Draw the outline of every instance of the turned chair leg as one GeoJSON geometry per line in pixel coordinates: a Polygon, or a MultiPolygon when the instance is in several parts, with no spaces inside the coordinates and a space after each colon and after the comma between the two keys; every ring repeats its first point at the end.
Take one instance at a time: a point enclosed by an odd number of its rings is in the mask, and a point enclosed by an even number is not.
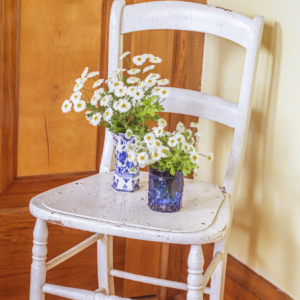
{"type": "Polygon", "coordinates": [[[33,259],[31,267],[30,292],[30,300],[45,300],[45,294],[42,289],[46,279],[46,266],[47,244],[48,232],[47,223],[43,220],[37,219],[34,230],[33,234],[34,240],[33,239],[32,259],[33,259]]]}
{"type": "Polygon", "coordinates": [[[226,269],[228,252],[229,236],[230,230],[228,230],[227,234],[219,241],[214,244],[214,255],[220,251],[223,255],[223,259],[220,261],[211,278],[211,287],[210,300],[223,300],[224,296],[226,269]]]}
{"type": "Polygon", "coordinates": [[[109,273],[112,268],[113,270],[113,236],[107,235],[103,235],[103,237],[97,241],[97,249],[98,271],[98,287],[97,291],[107,295],[115,295],[114,280],[113,276],[109,273]]]}
{"type": "Polygon", "coordinates": [[[188,271],[187,286],[188,290],[187,295],[187,300],[203,300],[203,275],[204,259],[202,251],[201,245],[191,245],[191,247],[188,259],[188,271]]]}

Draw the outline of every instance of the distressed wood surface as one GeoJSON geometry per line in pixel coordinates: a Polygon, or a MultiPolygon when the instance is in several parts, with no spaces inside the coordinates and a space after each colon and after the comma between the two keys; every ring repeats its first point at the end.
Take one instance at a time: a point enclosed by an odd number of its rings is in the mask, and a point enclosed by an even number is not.
{"type": "Polygon", "coordinates": [[[140,177],[140,183],[141,189],[133,193],[116,192],[111,186],[113,176],[113,172],[91,176],[44,193],[35,198],[43,204],[47,209],[64,214],[97,220],[118,225],[122,225],[136,227],[141,229],[149,229],[153,230],[186,233],[198,232],[209,228],[214,222],[218,212],[225,198],[221,190],[217,185],[193,180],[189,179],[185,179],[183,196],[182,209],[175,214],[159,214],[149,209],[148,204],[148,172],[141,172],[140,177]]]}

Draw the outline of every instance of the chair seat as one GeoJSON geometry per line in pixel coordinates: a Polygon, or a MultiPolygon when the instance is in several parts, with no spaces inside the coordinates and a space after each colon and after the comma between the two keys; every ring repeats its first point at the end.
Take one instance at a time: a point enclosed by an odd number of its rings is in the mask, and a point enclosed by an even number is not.
{"type": "Polygon", "coordinates": [[[30,210],[33,215],[51,222],[65,226],[89,231],[145,240],[160,241],[174,243],[190,244],[212,242],[219,240],[225,233],[230,216],[229,195],[225,193],[215,184],[185,179],[182,209],[175,213],[163,213],[151,211],[148,205],[148,172],[141,172],[140,177],[141,189],[133,193],[118,192],[111,187],[113,172],[109,173],[102,173],[76,181],[48,191],[33,198],[30,204],[30,210]]]}

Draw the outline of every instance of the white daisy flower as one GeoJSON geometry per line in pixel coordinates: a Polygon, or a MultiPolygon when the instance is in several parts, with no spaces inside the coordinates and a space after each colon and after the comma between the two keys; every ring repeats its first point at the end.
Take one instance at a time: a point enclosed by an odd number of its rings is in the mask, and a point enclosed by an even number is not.
{"type": "Polygon", "coordinates": [[[125,96],[125,95],[127,91],[127,87],[125,86],[121,86],[123,87],[119,87],[114,90],[114,92],[117,97],[121,97],[125,96]]]}
{"type": "Polygon", "coordinates": [[[130,86],[132,87],[128,87],[127,90],[128,95],[132,96],[133,98],[136,88],[135,86],[130,86]]]}
{"type": "Polygon", "coordinates": [[[114,83],[113,81],[112,87],[115,89],[121,87],[125,86],[123,85],[125,84],[121,81],[115,81],[114,83]]]}
{"type": "Polygon", "coordinates": [[[113,108],[117,111],[119,111],[119,105],[121,102],[121,100],[117,101],[116,100],[113,104],[113,108]]]}
{"type": "Polygon", "coordinates": [[[124,59],[127,55],[131,53],[131,52],[128,51],[124,53],[119,57],[120,60],[124,59]]]}
{"type": "Polygon", "coordinates": [[[146,86],[150,86],[150,87],[155,85],[156,81],[156,79],[154,78],[148,78],[147,80],[146,78],[144,82],[148,85],[146,86]]]}
{"type": "Polygon", "coordinates": [[[131,150],[127,153],[128,157],[127,158],[129,162],[134,162],[134,161],[136,157],[135,153],[133,153],[135,152],[131,150]]]}
{"type": "Polygon", "coordinates": [[[121,100],[118,106],[118,110],[122,113],[124,113],[128,111],[131,107],[131,104],[126,100],[121,100]]]}
{"type": "Polygon", "coordinates": [[[110,108],[108,108],[103,114],[103,119],[107,122],[109,122],[113,114],[113,110],[110,108]]]}
{"type": "Polygon", "coordinates": [[[176,138],[174,137],[170,137],[168,141],[168,145],[171,147],[174,147],[178,145],[178,142],[176,138]]]}
{"type": "Polygon", "coordinates": [[[206,157],[206,161],[207,163],[211,163],[214,159],[214,153],[211,152],[210,151],[206,157]]]}
{"type": "Polygon", "coordinates": [[[198,176],[201,165],[202,164],[197,164],[199,165],[195,167],[193,171],[194,171],[194,176],[197,177],[198,176]]]}
{"type": "Polygon", "coordinates": [[[144,136],[144,140],[149,146],[149,144],[154,142],[155,138],[154,134],[151,132],[147,134],[144,136]]]}
{"type": "Polygon", "coordinates": [[[84,110],[86,107],[86,102],[82,100],[77,100],[79,101],[75,101],[74,104],[74,109],[76,112],[80,112],[84,110]]]}
{"type": "Polygon", "coordinates": [[[71,101],[74,102],[72,101],[77,101],[81,99],[82,93],[78,91],[78,92],[73,93],[70,98],[71,101]]]}
{"type": "Polygon", "coordinates": [[[158,148],[163,146],[162,142],[160,140],[156,139],[153,143],[154,146],[158,148]]]}
{"type": "Polygon", "coordinates": [[[183,142],[182,147],[183,151],[186,153],[190,150],[190,146],[187,142],[183,142]]]}
{"type": "Polygon", "coordinates": [[[70,110],[71,112],[72,104],[69,100],[65,100],[63,103],[62,108],[63,113],[68,113],[70,110]]]}
{"type": "Polygon", "coordinates": [[[149,159],[149,157],[147,153],[146,152],[142,152],[138,154],[137,157],[138,163],[141,165],[146,165],[148,163],[149,159]]]}
{"type": "Polygon", "coordinates": [[[105,82],[106,83],[113,82],[117,79],[115,75],[113,75],[109,77],[105,82]]]}
{"type": "Polygon", "coordinates": [[[161,76],[159,74],[151,73],[146,77],[149,78],[155,78],[156,80],[160,78],[161,76]]]}
{"type": "Polygon", "coordinates": [[[127,73],[131,75],[135,75],[139,73],[140,73],[141,70],[136,68],[132,68],[134,69],[127,70],[127,73]]]}
{"type": "Polygon", "coordinates": [[[93,88],[95,88],[99,86],[103,83],[104,79],[100,79],[96,81],[95,81],[93,85],[93,88]]]}
{"type": "Polygon", "coordinates": [[[87,80],[87,78],[79,78],[75,80],[76,83],[80,83],[84,84],[87,80]]]}
{"type": "Polygon", "coordinates": [[[83,83],[76,83],[76,85],[74,87],[73,91],[76,92],[82,89],[83,87],[83,83]]]}
{"type": "Polygon", "coordinates": [[[193,151],[193,152],[190,153],[190,158],[192,162],[192,163],[197,164],[199,163],[199,160],[200,158],[198,153],[193,151]]]}
{"type": "Polygon", "coordinates": [[[146,58],[141,55],[137,55],[139,56],[132,57],[134,58],[132,59],[135,65],[142,65],[146,60],[146,58]]]}
{"type": "Polygon", "coordinates": [[[92,105],[96,105],[101,96],[97,93],[94,93],[93,97],[91,99],[91,103],[92,105]]]}
{"type": "Polygon", "coordinates": [[[148,89],[149,88],[147,84],[143,81],[142,80],[139,84],[138,82],[138,88],[143,89],[144,88],[148,89]]]}
{"type": "Polygon", "coordinates": [[[91,117],[90,122],[92,125],[96,126],[100,123],[101,119],[101,115],[99,111],[98,113],[95,114],[91,117]]]}
{"type": "Polygon", "coordinates": [[[96,93],[100,95],[104,93],[105,93],[105,92],[104,88],[99,88],[101,89],[97,89],[94,93],[95,95],[96,93]]]}
{"type": "Polygon", "coordinates": [[[170,83],[168,79],[162,79],[160,80],[159,81],[158,79],[157,84],[162,86],[166,85],[170,83]]]}
{"type": "Polygon", "coordinates": [[[198,132],[194,134],[196,135],[195,136],[199,137],[203,137],[205,135],[199,132],[198,132]]]}
{"type": "Polygon", "coordinates": [[[182,122],[178,122],[177,126],[176,127],[176,131],[181,132],[179,133],[183,133],[185,129],[185,127],[183,123],[182,122]]]}
{"type": "Polygon", "coordinates": [[[99,75],[99,71],[96,71],[88,73],[87,78],[91,78],[96,76],[99,75]]]}
{"type": "Polygon", "coordinates": [[[152,56],[154,57],[150,57],[149,61],[152,63],[161,63],[162,59],[158,57],[152,56]]]}
{"type": "Polygon", "coordinates": [[[139,82],[141,80],[137,77],[131,77],[127,79],[127,83],[132,84],[139,82]]]}
{"type": "Polygon", "coordinates": [[[151,159],[152,157],[154,161],[158,161],[161,157],[161,156],[158,149],[156,150],[151,154],[151,159]]]}
{"type": "Polygon", "coordinates": [[[87,77],[86,76],[88,72],[88,67],[86,67],[81,75],[81,78],[87,77]]]}
{"type": "Polygon", "coordinates": [[[162,88],[160,87],[155,87],[152,91],[153,95],[159,96],[162,88]]]}
{"type": "Polygon", "coordinates": [[[142,99],[144,96],[144,91],[140,88],[138,88],[134,91],[133,96],[134,98],[138,100],[142,99]]]}
{"type": "Polygon", "coordinates": [[[162,88],[160,92],[160,96],[163,98],[165,98],[169,96],[171,92],[171,89],[169,88],[162,88]]]}
{"type": "Polygon", "coordinates": [[[190,125],[191,128],[196,128],[198,131],[200,128],[200,124],[199,123],[191,122],[190,125]]]}
{"type": "Polygon", "coordinates": [[[160,127],[156,127],[154,131],[156,137],[160,137],[164,135],[164,132],[163,128],[159,126],[160,127]]]}
{"type": "Polygon", "coordinates": [[[102,98],[100,102],[101,106],[102,106],[106,107],[110,102],[112,99],[113,98],[109,95],[106,95],[106,96],[102,98]]]}
{"type": "Polygon", "coordinates": [[[166,158],[167,156],[166,152],[170,150],[168,149],[170,148],[163,146],[159,148],[158,147],[158,151],[161,158],[166,158]]]}
{"type": "Polygon", "coordinates": [[[154,55],[152,54],[143,54],[142,56],[147,59],[148,58],[154,57],[154,55]]]}
{"type": "Polygon", "coordinates": [[[189,139],[192,135],[192,130],[190,129],[185,130],[185,132],[188,133],[188,136],[187,136],[189,139]]]}
{"type": "Polygon", "coordinates": [[[178,142],[184,143],[182,142],[185,142],[185,138],[182,134],[178,132],[178,133],[175,134],[175,138],[179,141],[178,142]]]}
{"type": "Polygon", "coordinates": [[[132,136],[133,133],[131,129],[127,129],[125,134],[125,138],[128,139],[132,136]]]}
{"type": "Polygon", "coordinates": [[[143,70],[143,74],[144,73],[155,68],[155,65],[151,65],[147,67],[146,66],[143,70]]]}
{"type": "Polygon", "coordinates": [[[114,71],[113,72],[113,76],[114,74],[117,75],[122,72],[127,70],[123,68],[119,68],[114,71]]]}
{"type": "Polygon", "coordinates": [[[167,123],[165,119],[162,118],[158,120],[158,125],[163,128],[165,128],[167,125],[167,123]]]}

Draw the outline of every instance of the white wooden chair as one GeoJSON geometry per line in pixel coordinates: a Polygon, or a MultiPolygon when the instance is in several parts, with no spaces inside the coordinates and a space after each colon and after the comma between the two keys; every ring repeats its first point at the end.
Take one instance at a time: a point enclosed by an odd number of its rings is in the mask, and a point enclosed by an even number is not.
{"type": "Polygon", "coordinates": [[[251,102],[258,55],[263,27],[263,18],[258,16],[252,19],[236,13],[205,5],[178,1],[154,2],[125,6],[124,0],[116,0],[113,4],[111,12],[109,39],[109,74],[120,66],[119,56],[122,52],[122,34],[130,32],[152,29],[168,29],[198,31],[216,35],[234,41],[247,49],[240,95],[239,104],[214,96],[195,91],[173,88],[171,95],[164,103],[168,112],[187,114],[212,120],[226,125],[235,129],[232,149],[223,189],[222,191],[217,185],[186,179],[183,209],[179,212],[172,214],[162,214],[151,211],[147,206],[147,173],[141,172],[141,190],[134,193],[119,193],[110,188],[112,177],[111,169],[113,154],[113,142],[110,134],[106,133],[103,155],[99,174],[53,189],[33,198],[30,204],[30,211],[37,219],[34,231],[33,260],[31,272],[30,300],[43,300],[46,293],[62,296],[71,299],[96,299],[119,298],[114,295],[114,276],[162,286],[187,290],[187,299],[203,300],[203,293],[210,294],[210,300],[223,299],[225,274],[229,237],[235,197],[244,154],[251,110],[251,102]],[[188,261],[188,275],[187,284],[137,275],[113,269],[112,240],[113,235],[130,238],[167,243],[187,244],[191,245],[188,261]],[[99,287],[95,292],[59,286],[46,283],[46,272],[60,263],[97,241],[98,247],[98,273],[99,287]],[[46,263],[47,245],[47,222],[97,233],[85,241],[50,261],[46,263]],[[204,275],[203,266],[204,262],[201,244],[214,243],[214,258],[204,275]],[[211,288],[205,287],[211,277],[211,288]]]}

